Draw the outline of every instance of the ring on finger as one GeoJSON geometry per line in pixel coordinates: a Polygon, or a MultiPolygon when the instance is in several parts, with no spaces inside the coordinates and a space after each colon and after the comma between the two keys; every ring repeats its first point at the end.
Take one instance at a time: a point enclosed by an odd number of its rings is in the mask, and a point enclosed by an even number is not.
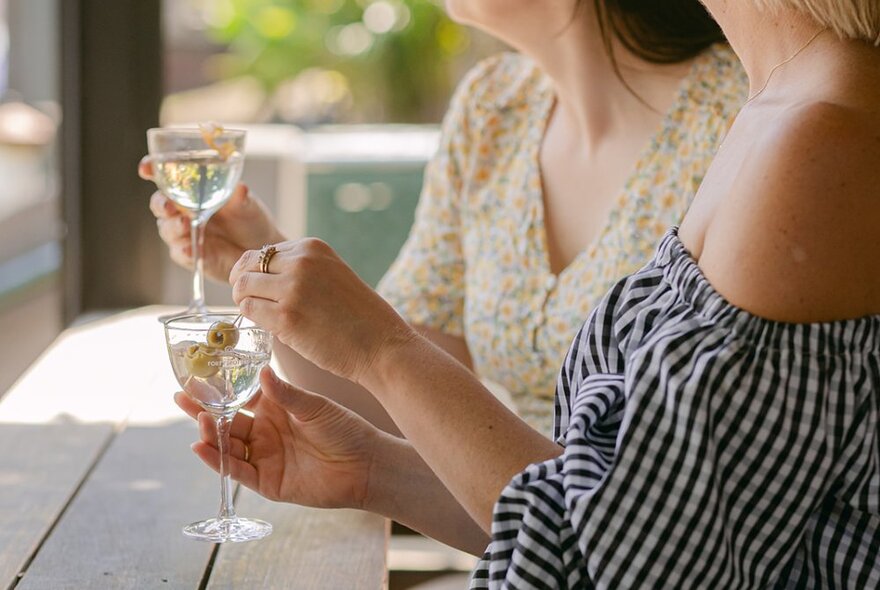
{"type": "Polygon", "coordinates": [[[259,270],[263,273],[269,273],[269,265],[272,259],[277,253],[277,248],[273,245],[264,245],[260,251],[259,264],[259,270]]]}
{"type": "Polygon", "coordinates": [[[249,462],[250,454],[250,447],[248,443],[244,443],[244,462],[248,463],[249,462]]]}

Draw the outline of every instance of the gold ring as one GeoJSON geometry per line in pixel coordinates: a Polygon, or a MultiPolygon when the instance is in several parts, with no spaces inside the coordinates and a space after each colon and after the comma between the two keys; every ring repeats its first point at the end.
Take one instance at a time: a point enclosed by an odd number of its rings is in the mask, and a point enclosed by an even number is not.
{"type": "Polygon", "coordinates": [[[259,270],[263,273],[269,273],[269,265],[272,259],[277,252],[275,245],[264,245],[260,252],[259,263],[259,270]]]}
{"type": "Polygon", "coordinates": [[[244,442],[244,460],[246,463],[249,462],[250,452],[250,448],[248,444],[244,442]]]}

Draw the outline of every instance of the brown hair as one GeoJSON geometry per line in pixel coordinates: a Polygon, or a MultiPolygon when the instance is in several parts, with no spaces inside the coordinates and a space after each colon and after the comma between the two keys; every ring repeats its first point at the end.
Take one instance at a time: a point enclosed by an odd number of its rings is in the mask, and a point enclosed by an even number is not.
{"type": "MultiPolygon", "coordinates": [[[[722,31],[701,3],[697,0],[593,0],[604,44],[614,62],[611,42],[615,37],[626,49],[638,57],[651,63],[668,64],[682,62],[694,57],[713,44],[725,41],[722,31]]],[[[578,0],[578,9],[584,5],[585,0],[578,0]]]]}

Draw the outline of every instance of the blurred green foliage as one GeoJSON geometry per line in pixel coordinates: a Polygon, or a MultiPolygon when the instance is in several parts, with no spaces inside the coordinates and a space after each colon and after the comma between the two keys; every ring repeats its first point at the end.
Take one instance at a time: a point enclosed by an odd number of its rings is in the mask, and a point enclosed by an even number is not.
{"type": "Polygon", "coordinates": [[[212,0],[207,31],[212,40],[229,48],[215,63],[217,77],[253,76],[270,92],[308,68],[323,68],[341,73],[361,115],[372,120],[410,122],[436,119],[437,112],[442,110],[463,65],[474,62],[472,47],[473,33],[447,19],[441,1],[425,0],[212,0]]]}

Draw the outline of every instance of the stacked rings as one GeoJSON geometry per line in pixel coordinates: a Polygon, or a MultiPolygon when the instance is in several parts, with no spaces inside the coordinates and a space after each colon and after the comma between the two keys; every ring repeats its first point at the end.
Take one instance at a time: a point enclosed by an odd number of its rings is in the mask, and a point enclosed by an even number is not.
{"type": "Polygon", "coordinates": [[[263,273],[269,273],[269,265],[272,259],[277,252],[275,245],[264,245],[260,252],[259,263],[259,270],[263,273]]]}

